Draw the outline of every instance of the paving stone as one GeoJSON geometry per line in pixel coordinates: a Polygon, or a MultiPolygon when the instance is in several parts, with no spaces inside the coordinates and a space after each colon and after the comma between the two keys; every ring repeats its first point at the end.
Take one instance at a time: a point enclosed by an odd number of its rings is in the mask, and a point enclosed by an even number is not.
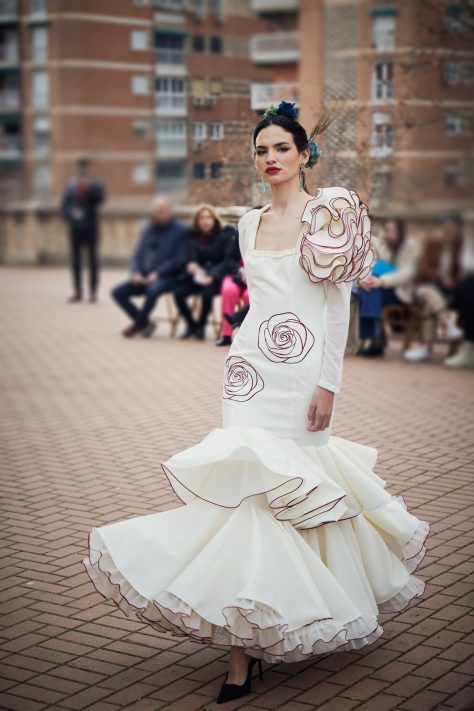
{"type": "MultiPolygon", "coordinates": [[[[0,297],[2,301],[0,452],[2,549],[0,553],[0,607],[6,625],[0,636],[0,708],[10,711],[75,710],[188,711],[212,709],[226,669],[227,653],[154,631],[135,618],[128,618],[97,594],[82,567],[90,527],[169,509],[179,504],[159,465],[175,452],[196,443],[220,423],[221,376],[226,353],[209,342],[199,343],[169,339],[167,323],[161,322],[154,338],[126,340],[119,335],[126,321],[107,294],[125,275],[119,270],[103,271],[100,304],[66,304],[70,276],[65,269],[0,269],[0,297]]],[[[431,522],[427,555],[415,574],[427,583],[425,594],[402,612],[380,616],[385,633],[373,646],[357,651],[332,654],[296,664],[267,665],[264,682],[255,679],[253,695],[228,708],[294,711],[385,711],[457,710],[474,707],[471,684],[474,649],[472,608],[474,536],[472,517],[474,464],[471,449],[474,432],[474,373],[443,368],[443,345],[436,348],[433,362],[411,365],[402,360],[398,344],[393,342],[384,359],[372,361],[351,356],[345,358],[343,387],[339,396],[333,434],[378,448],[377,470],[392,494],[401,494],[414,514],[431,522]]],[[[164,301],[156,313],[164,317],[164,301]]]]}

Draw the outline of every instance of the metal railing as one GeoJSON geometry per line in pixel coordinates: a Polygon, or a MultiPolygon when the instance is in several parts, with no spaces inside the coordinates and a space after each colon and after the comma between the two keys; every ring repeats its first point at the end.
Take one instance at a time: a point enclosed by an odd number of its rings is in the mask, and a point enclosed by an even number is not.
{"type": "Polygon", "coordinates": [[[300,56],[299,33],[296,31],[287,31],[285,32],[276,32],[255,34],[251,37],[250,44],[250,53],[252,61],[257,63],[262,62],[269,62],[278,63],[298,61],[300,56]]]}
{"type": "Polygon", "coordinates": [[[254,110],[259,110],[267,108],[272,104],[276,104],[283,100],[293,102],[298,106],[299,98],[299,88],[297,83],[270,83],[266,84],[260,83],[253,83],[251,86],[251,108],[254,110]]]}

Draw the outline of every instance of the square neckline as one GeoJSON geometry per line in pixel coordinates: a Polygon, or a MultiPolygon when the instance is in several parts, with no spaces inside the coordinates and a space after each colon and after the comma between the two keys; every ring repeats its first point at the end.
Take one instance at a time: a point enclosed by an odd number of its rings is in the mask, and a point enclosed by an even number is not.
{"type": "MultiPolygon", "coordinates": [[[[261,222],[261,215],[271,207],[271,203],[269,203],[260,208],[259,210],[255,226],[254,226],[251,245],[250,246],[251,250],[254,254],[275,255],[273,256],[292,254],[297,252],[303,239],[308,232],[304,232],[299,234],[294,247],[281,250],[260,250],[256,248],[256,243],[258,232],[261,222]]],[[[306,221],[303,219],[308,203],[320,196],[324,188],[319,188],[316,195],[309,198],[306,203],[301,214],[300,224],[306,221]]]]}

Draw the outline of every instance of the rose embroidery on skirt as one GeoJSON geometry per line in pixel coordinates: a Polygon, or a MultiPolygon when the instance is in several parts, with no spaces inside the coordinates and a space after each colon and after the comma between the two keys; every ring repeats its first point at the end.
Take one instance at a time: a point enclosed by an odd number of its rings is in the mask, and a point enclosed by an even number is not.
{"type": "Polygon", "coordinates": [[[296,363],[302,361],[314,345],[314,337],[312,333],[292,311],[273,315],[259,326],[258,345],[263,354],[272,362],[289,363],[296,363]]]}
{"type": "Polygon", "coordinates": [[[223,389],[223,399],[235,400],[241,402],[246,401],[250,399],[264,388],[264,381],[254,367],[243,358],[236,356],[232,356],[226,359],[226,365],[223,389]]]}
{"type": "Polygon", "coordinates": [[[303,215],[304,219],[311,224],[309,231],[305,234],[300,247],[300,264],[312,282],[319,282],[325,280],[335,283],[363,278],[369,273],[375,257],[371,244],[371,225],[367,207],[360,199],[356,192],[349,190],[331,199],[325,204],[320,204],[316,207],[310,208],[311,200],[307,206],[308,214],[303,215]]]}

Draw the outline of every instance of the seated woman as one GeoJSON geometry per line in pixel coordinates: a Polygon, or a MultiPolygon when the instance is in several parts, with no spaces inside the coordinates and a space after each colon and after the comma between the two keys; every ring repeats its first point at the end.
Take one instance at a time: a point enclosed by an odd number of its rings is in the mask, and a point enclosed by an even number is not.
{"type": "Polygon", "coordinates": [[[187,338],[194,336],[200,340],[205,339],[205,329],[214,296],[219,294],[223,277],[226,273],[226,256],[230,240],[237,232],[235,227],[231,225],[224,225],[214,208],[207,204],[202,204],[195,211],[192,222],[192,226],[186,241],[182,258],[182,273],[179,282],[173,291],[178,309],[186,321],[187,327],[185,333],[180,337],[187,338]],[[193,293],[199,293],[201,297],[201,307],[199,319],[195,320],[186,299],[193,293]]]}
{"type": "Polygon", "coordinates": [[[451,309],[456,308],[453,302],[454,290],[460,279],[460,260],[462,244],[461,222],[457,217],[451,216],[443,220],[441,239],[429,239],[425,241],[417,281],[415,296],[423,317],[422,338],[422,344],[405,352],[403,357],[410,362],[415,362],[430,359],[433,353],[433,339],[436,334],[438,326],[441,327],[443,337],[449,340],[456,340],[462,337],[463,331],[453,322],[451,309]]]}
{"type": "Polygon", "coordinates": [[[358,355],[369,357],[383,356],[386,344],[382,324],[382,311],[384,306],[394,304],[411,304],[414,300],[414,285],[420,257],[420,245],[415,239],[406,234],[405,224],[401,219],[393,218],[385,222],[383,237],[374,241],[377,260],[370,275],[358,281],[360,308],[360,336],[362,343],[358,355]]]}
{"type": "Polygon", "coordinates": [[[216,343],[217,346],[227,346],[231,344],[232,338],[233,326],[227,318],[233,316],[237,305],[240,299],[247,306],[249,300],[244,267],[239,248],[238,236],[236,235],[230,239],[228,249],[226,256],[226,275],[223,280],[221,289],[222,305],[222,318],[221,337],[216,343]]]}

